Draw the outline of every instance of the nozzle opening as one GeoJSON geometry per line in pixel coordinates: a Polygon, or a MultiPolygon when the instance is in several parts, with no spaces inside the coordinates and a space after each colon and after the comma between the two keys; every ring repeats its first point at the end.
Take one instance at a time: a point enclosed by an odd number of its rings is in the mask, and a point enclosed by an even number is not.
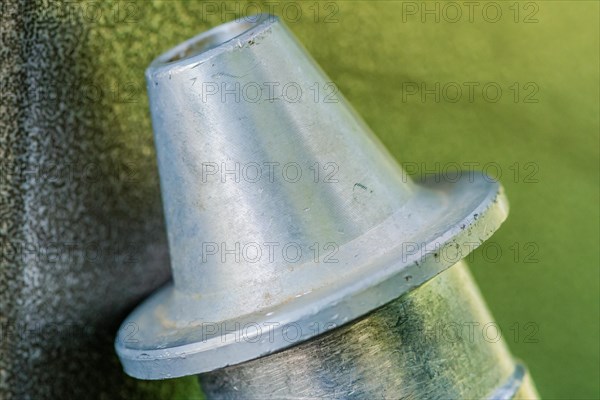
{"type": "Polygon", "coordinates": [[[276,20],[275,16],[268,14],[256,14],[231,21],[215,27],[187,41],[182,43],[161,56],[156,60],[161,64],[166,64],[187,59],[203,53],[220,46],[246,33],[260,25],[267,20],[276,20]]]}

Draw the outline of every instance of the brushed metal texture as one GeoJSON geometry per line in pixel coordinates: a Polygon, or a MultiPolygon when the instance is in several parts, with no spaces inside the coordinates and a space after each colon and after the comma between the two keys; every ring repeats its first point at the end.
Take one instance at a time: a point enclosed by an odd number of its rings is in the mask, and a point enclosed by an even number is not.
{"type": "Polygon", "coordinates": [[[255,360],[200,375],[199,379],[207,397],[213,399],[302,399],[325,398],[348,399],[475,399],[488,398],[505,399],[522,398],[533,399],[538,397],[530,381],[523,376],[524,369],[513,361],[503,340],[498,337],[495,324],[464,262],[460,262],[420,287],[352,324],[340,328],[281,352],[255,360]]]}

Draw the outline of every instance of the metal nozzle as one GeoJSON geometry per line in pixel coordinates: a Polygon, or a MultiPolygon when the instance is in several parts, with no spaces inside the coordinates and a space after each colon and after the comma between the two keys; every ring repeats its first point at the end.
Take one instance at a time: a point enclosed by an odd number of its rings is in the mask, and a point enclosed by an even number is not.
{"type": "Polygon", "coordinates": [[[159,379],[210,372],[203,379],[208,394],[225,396],[264,397],[283,393],[287,395],[351,397],[361,394],[435,398],[444,395],[463,397],[506,392],[506,384],[518,389],[524,371],[513,363],[502,341],[453,344],[436,338],[428,345],[415,329],[439,321],[491,322],[461,259],[478,243],[488,238],[506,218],[508,206],[500,185],[483,174],[470,174],[453,183],[413,183],[277,17],[263,14],[221,25],[180,45],[155,60],[146,72],[174,280],[129,315],[123,327],[136,325],[135,341],[129,340],[130,329],[122,329],[115,344],[126,373],[142,379],[159,379]]]}

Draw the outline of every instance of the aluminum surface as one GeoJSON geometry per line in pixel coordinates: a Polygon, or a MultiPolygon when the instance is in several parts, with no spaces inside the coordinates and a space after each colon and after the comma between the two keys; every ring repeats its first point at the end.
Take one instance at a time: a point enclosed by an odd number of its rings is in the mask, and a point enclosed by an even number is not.
{"type": "Polygon", "coordinates": [[[460,262],[415,290],[353,323],[281,352],[255,360],[200,375],[200,383],[207,397],[213,399],[261,399],[284,398],[306,399],[323,398],[359,399],[387,398],[404,399],[532,399],[537,397],[534,387],[527,381],[526,370],[520,365],[514,363],[499,332],[499,327],[493,320],[464,262],[460,262]]]}
{"type": "Polygon", "coordinates": [[[509,210],[500,185],[483,174],[467,174],[455,182],[413,184],[341,95],[314,98],[314,88],[329,88],[330,81],[277,18],[263,14],[253,21],[244,20],[227,23],[192,39],[159,57],[146,71],[172,264],[174,282],[151,297],[126,319],[115,344],[126,373],[142,379],[161,379],[205,372],[273,353],[356,319],[416,288],[464,257],[498,228],[509,210]],[[266,249],[269,242],[281,249],[292,243],[302,256],[292,262],[285,255],[259,260],[237,252],[251,243],[266,249]],[[327,181],[309,174],[313,166],[333,166],[334,179],[327,181]],[[336,262],[326,263],[329,253],[314,254],[314,245],[323,250],[333,247],[336,262]],[[257,167],[281,166],[276,172],[256,178],[257,167]],[[291,323],[299,333],[293,344],[288,338],[291,323]],[[129,338],[132,325],[136,329],[135,341],[129,338]],[[264,88],[249,95],[251,88],[264,88]],[[294,165],[293,173],[283,168],[294,165]]]}

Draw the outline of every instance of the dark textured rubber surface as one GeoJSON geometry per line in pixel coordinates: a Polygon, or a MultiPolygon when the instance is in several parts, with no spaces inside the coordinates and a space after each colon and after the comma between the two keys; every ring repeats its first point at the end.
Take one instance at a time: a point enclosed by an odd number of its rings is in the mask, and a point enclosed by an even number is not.
{"type": "MultiPolygon", "coordinates": [[[[119,41],[115,34],[123,31],[92,24],[78,13],[76,3],[20,2],[10,0],[1,4],[2,43],[0,49],[2,99],[0,105],[0,399],[83,399],[146,398],[154,390],[146,383],[125,377],[113,351],[115,331],[130,308],[169,277],[168,260],[151,132],[144,110],[143,88],[113,74],[127,71],[126,41],[119,41]],[[115,60],[122,56],[121,64],[106,69],[108,51],[115,60]]],[[[106,22],[114,22],[110,14],[106,22]]],[[[104,3],[101,8],[111,10],[104,3]]]]}

